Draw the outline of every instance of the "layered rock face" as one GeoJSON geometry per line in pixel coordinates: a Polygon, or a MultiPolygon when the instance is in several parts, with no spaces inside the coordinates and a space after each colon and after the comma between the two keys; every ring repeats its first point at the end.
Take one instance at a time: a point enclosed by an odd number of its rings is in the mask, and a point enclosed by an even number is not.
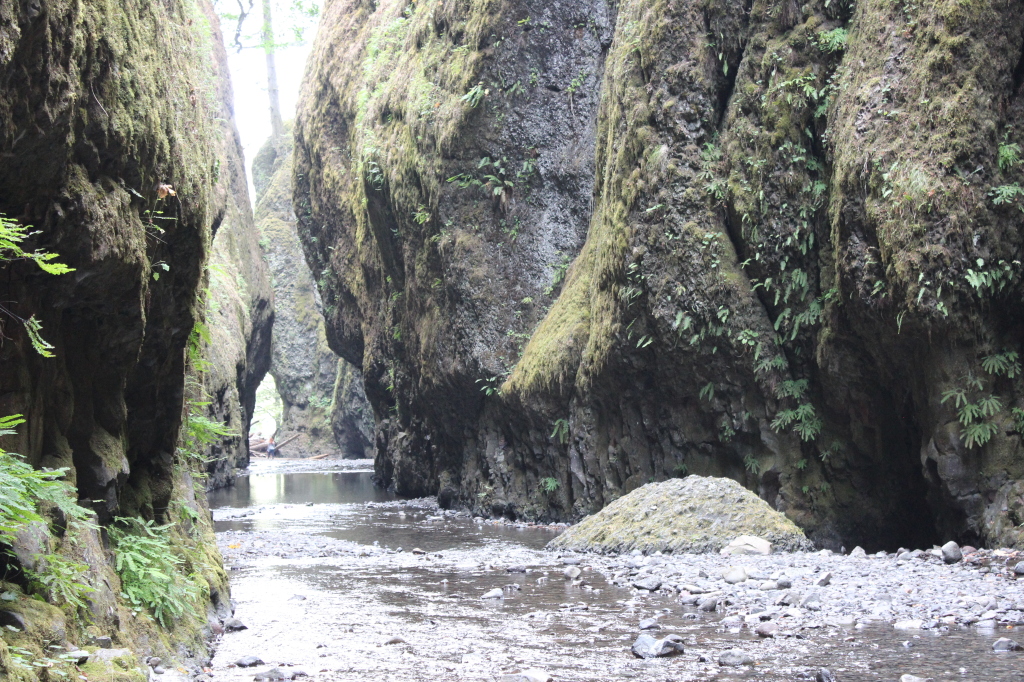
{"type": "Polygon", "coordinates": [[[377,473],[398,490],[498,514],[576,519],[646,482],[691,473],[735,478],[792,519],[820,546],[882,548],[953,538],[996,545],[1024,544],[1024,402],[1021,397],[1021,156],[1019,134],[1023,15],[1017,2],[904,4],[886,2],[645,0],[552,2],[505,0],[417,3],[340,0],[328,6],[306,78],[296,127],[295,202],[304,250],[319,280],[333,350],[363,369],[368,397],[375,408],[377,473]]]}
{"type": "Polygon", "coordinates": [[[299,435],[287,445],[286,455],[315,455],[339,452],[346,457],[367,457],[373,431],[372,411],[366,402],[359,371],[338,357],[328,346],[320,297],[300,245],[292,206],[291,185],[293,170],[291,136],[266,142],[254,159],[253,172],[258,199],[256,214],[261,245],[272,273],[277,311],[273,333],[271,370],[283,402],[283,412],[277,442],[299,435]]]}
{"type": "MultiPolygon", "coordinates": [[[[201,485],[191,475],[199,469],[180,452],[188,367],[196,368],[200,345],[188,342],[203,314],[204,272],[214,231],[221,226],[237,235],[245,231],[245,199],[236,135],[227,110],[226,71],[216,15],[208,2],[0,2],[0,212],[35,232],[23,247],[57,253],[75,272],[52,277],[25,261],[1,262],[0,415],[23,414],[28,421],[1,444],[36,467],[67,467],[82,504],[93,509],[102,526],[119,516],[176,523],[169,537],[221,616],[230,611],[226,577],[220,565],[201,485]],[[35,352],[21,320],[35,316],[54,357],[35,352]]],[[[148,619],[136,618],[124,601],[110,555],[98,529],[87,529],[47,550],[89,567],[88,620],[79,609],[47,607],[47,623],[32,621],[23,646],[36,647],[35,633],[52,643],[82,636],[86,626],[113,634],[116,643],[173,653],[171,642],[148,619]]],[[[259,373],[259,336],[266,333],[268,310],[250,296],[243,304],[263,311],[249,319],[245,367],[210,388],[239,391],[238,403],[246,405],[259,373]]],[[[203,651],[203,616],[179,618],[174,637],[194,652],[203,651]]],[[[243,419],[244,410],[220,402],[210,407],[209,419],[243,419]]],[[[4,579],[17,581],[24,565],[9,559],[4,579]]],[[[27,595],[4,608],[43,609],[27,595]]],[[[224,246],[240,254],[246,249],[237,240],[224,246]]],[[[56,516],[54,532],[62,533],[67,520],[56,516]]]]}

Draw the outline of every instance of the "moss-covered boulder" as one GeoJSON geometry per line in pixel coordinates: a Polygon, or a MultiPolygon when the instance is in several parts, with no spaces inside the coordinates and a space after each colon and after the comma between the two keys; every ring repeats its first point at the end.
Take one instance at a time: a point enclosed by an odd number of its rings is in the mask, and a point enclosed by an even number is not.
{"type": "Polygon", "coordinates": [[[256,155],[253,165],[254,182],[257,192],[256,216],[263,255],[271,271],[277,309],[273,331],[271,372],[284,403],[277,442],[297,436],[283,452],[289,456],[308,456],[338,453],[345,457],[367,457],[373,431],[372,411],[365,399],[359,370],[337,356],[329,347],[320,296],[299,242],[292,205],[291,184],[293,172],[291,127],[282,139],[268,141],[256,155]]]}
{"type": "Polygon", "coordinates": [[[605,553],[621,553],[636,550],[643,552],[703,553],[720,551],[739,536],[754,536],[769,541],[774,551],[812,550],[813,545],[792,521],[731,479],[690,476],[657,483],[649,483],[620,498],[567,530],[549,543],[548,548],[605,553]]]}
{"type": "Polygon", "coordinates": [[[412,4],[342,0],[327,7],[306,78],[296,127],[295,204],[303,246],[321,287],[331,347],[362,370],[377,419],[377,474],[404,494],[428,493],[484,513],[577,519],[649,481],[684,473],[734,478],[792,519],[819,545],[877,548],[957,540],[1004,545],[1024,542],[1018,485],[1024,479],[1023,234],[1022,98],[1018,97],[1024,16],[1005,3],[944,1],[929,4],[699,0],[545,3],[528,0],[459,0],[412,4]]]}

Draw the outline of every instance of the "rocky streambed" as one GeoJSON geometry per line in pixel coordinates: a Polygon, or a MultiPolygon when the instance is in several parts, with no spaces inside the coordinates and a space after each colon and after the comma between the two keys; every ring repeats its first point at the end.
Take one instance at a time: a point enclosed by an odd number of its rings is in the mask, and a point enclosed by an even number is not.
{"type": "Polygon", "coordinates": [[[716,554],[633,554],[614,556],[543,549],[562,529],[492,521],[438,509],[433,499],[400,500],[372,486],[369,472],[272,473],[270,463],[234,491],[213,499],[219,542],[231,572],[237,619],[247,628],[223,634],[210,674],[216,682],[308,676],[325,680],[527,680],[549,676],[555,680],[813,680],[826,667],[838,680],[898,680],[904,675],[941,680],[1018,680],[1024,665],[1024,653],[993,651],[1000,637],[1024,641],[1024,582],[1013,572],[1016,556],[1009,552],[977,551],[950,565],[930,551],[878,555],[805,552],[727,558],[716,554]],[[638,654],[666,639],[674,655],[641,659],[631,651],[644,634],[638,654]]]}

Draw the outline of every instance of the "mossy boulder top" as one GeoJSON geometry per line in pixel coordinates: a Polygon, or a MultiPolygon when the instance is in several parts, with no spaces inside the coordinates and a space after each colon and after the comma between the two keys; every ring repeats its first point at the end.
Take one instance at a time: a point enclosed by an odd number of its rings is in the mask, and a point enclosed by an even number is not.
{"type": "Polygon", "coordinates": [[[783,514],[771,508],[768,504],[733,480],[724,478],[691,476],[645,485],[620,498],[572,527],[549,543],[548,548],[609,553],[629,552],[636,549],[646,553],[655,551],[700,553],[717,552],[739,535],[753,535],[771,542],[775,550],[792,551],[814,549],[803,532],[783,514]]]}

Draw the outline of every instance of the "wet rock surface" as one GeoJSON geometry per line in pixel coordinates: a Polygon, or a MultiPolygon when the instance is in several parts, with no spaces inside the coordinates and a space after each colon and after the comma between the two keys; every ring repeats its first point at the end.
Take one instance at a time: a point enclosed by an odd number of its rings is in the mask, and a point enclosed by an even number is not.
{"type": "MultiPolygon", "coordinates": [[[[837,680],[893,680],[904,674],[927,678],[1016,680],[1021,652],[992,650],[997,638],[1015,636],[1024,603],[1024,582],[1014,579],[1015,553],[985,550],[965,553],[964,562],[946,565],[939,550],[921,552],[916,559],[900,560],[894,555],[857,557],[807,552],[753,556],[628,554],[616,556],[543,551],[556,528],[491,521],[437,509],[433,500],[379,499],[365,476],[364,502],[339,479],[341,503],[328,503],[299,476],[265,476],[249,486],[258,508],[224,507],[215,510],[222,552],[231,566],[236,614],[250,629],[223,636],[213,667],[213,680],[251,681],[258,671],[302,669],[325,680],[473,680],[518,679],[534,668],[556,680],[683,679],[738,679],[755,669],[758,680],[814,679],[826,667],[837,680]],[[646,646],[668,639],[685,651],[668,657],[638,658],[632,650],[642,635],[646,646]],[[231,663],[256,651],[266,663],[251,670],[232,669],[231,663]],[[323,558],[304,549],[321,546],[317,536],[340,542],[337,552],[323,558]],[[742,567],[749,579],[733,585],[720,576],[730,566],[742,567]],[[921,620],[921,630],[896,631],[896,620],[921,620]],[[647,578],[662,582],[656,590],[638,589],[631,583],[647,578]],[[791,582],[787,590],[760,588],[774,580],[791,582]],[[640,622],[655,619],[661,630],[642,630],[640,622]],[[986,614],[997,626],[991,629],[975,625],[986,614]],[[575,579],[564,575],[570,566],[581,570],[575,579]],[[500,588],[501,599],[479,598],[500,588]],[[831,572],[827,586],[816,584],[831,572]],[[393,636],[404,641],[384,645],[393,636]]],[[[331,482],[334,474],[314,474],[331,482]]]]}

